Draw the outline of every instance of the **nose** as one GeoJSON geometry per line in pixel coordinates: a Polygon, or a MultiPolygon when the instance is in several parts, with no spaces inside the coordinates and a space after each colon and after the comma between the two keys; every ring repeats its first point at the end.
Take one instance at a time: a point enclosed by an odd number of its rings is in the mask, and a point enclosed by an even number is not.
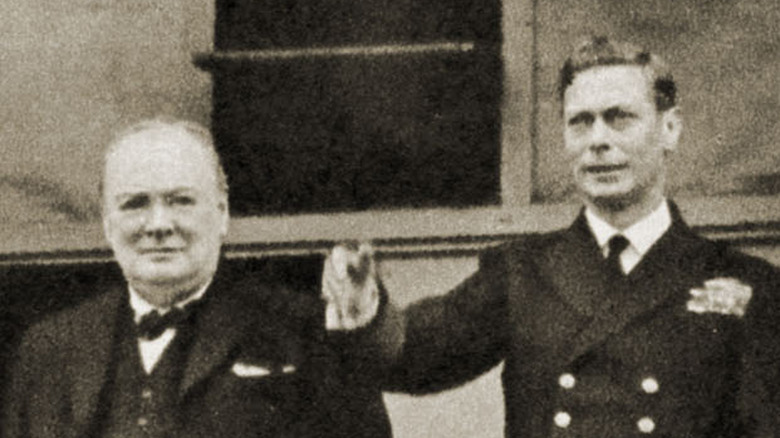
{"type": "Polygon", "coordinates": [[[154,203],[151,207],[146,218],[144,225],[144,233],[148,236],[160,239],[170,235],[173,233],[174,225],[172,215],[168,208],[160,203],[154,203]]]}
{"type": "Polygon", "coordinates": [[[594,122],[591,128],[589,143],[589,151],[596,153],[604,153],[610,149],[609,132],[609,128],[601,118],[597,118],[594,122]]]}

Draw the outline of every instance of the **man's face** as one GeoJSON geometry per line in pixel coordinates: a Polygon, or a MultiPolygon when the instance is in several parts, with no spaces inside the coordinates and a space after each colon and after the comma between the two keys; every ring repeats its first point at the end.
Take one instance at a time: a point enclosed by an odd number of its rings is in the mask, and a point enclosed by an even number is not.
{"type": "Polygon", "coordinates": [[[218,190],[214,165],[205,149],[191,136],[183,131],[159,129],[137,133],[119,143],[107,158],[104,185],[104,232],[128,282],[146,298],[157,305],[169,305],[206,283],[213,275],[218,261],[222,239],[226,235],[228,224],[227,197],[218,190]]]}
{"type": "Polygon", "coordinates": [[[563,102],[565,149],[572,166],[576,186],[585,201],[600,205],[620,205],[622,209],[627,206],[653,202],[663,196],[666,152],[675,149],[680,130],[680,124],[674,109],[661,113],[656,110],[649,76],[640,66],[597,66],[578,73],[565,93],[563,102]]]}

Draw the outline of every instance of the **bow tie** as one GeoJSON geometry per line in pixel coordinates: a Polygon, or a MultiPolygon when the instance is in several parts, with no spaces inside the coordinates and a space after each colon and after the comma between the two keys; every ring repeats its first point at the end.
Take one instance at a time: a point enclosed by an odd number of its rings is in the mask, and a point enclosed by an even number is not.
{"type": "Polygon", "coordinates": [[[177,307],[171,308],[167,313],[163,314],[156,310],[150,312],[143,316],[137,326],[137,330],[138,336],[146,340],[153,340],[159,337],[166,329],[178,327],[187,321],[192,313],[193,306],[189,305],[182,309],[177,307]]]}

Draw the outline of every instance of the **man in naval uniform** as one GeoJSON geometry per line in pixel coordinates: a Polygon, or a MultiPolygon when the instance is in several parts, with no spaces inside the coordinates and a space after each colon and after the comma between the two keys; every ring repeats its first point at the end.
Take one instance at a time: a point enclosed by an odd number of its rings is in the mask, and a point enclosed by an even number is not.
{"type": "Polygon", "coordinates": [[[207,129],[190,122],[160,119],[142,122],[118,136],[106,150],[102,187],[104,232],[126,281],[115,284],[100,284],[102,294],[31,327],[22,342],[5,402],[1,436],[8,438],[117,437],[317,437],[390,436],[390,428],[379,390],[341,370],[339,354],[328,346],[324,330],[322,302],[316,292],[309,297],[284,283],[248,273],[220,259],[221,244],[228,228],[227,181],[207,129]]]}
{"type": "Polygon", "coordinates": [[[482,253],[478,271],[445,296],[424,299],[399,312],[391,305],[378,304],[383,292],[368,247],[337,246],[326,261],[323,280],[325,296],[336,304],[337,328],[352,329],[379,319],[377,338],[391,366],[383,369],[385,389],[415,393],[429,393],[457,386],[504,362],[502,378],[508,437],[627,437],[631,436],[712,437],[773,436],[777,416],[778,382],[778,272],[772,265],[698,236],[684,222],[676,205],[664,196],[666,161],[677,145],[682,126],[676,105],[676,88],[671,74],[661,58],[638,48],[599,37],[578,48],[563,66],[560,81],[565,149],[584,208],[568,230],[525,237],[482,253]]]}

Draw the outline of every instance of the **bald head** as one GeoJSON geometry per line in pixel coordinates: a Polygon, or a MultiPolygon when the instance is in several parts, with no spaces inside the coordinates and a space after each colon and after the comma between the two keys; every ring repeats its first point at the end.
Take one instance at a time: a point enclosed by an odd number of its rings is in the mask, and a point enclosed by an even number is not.
{"type": "Polygon", "coordinates": [[[118,133],[107,146],[104,152],[104,159],[103,174],[101,179],[100,192],[103,193],[106,174],[106,165],[110,157],[121,147],[132,147],[143,142],[143,139],[162,139],[166,137],[173,139],[177,138],[181,140],[187,139],[203,149],[213,170],[214,181],[218,190],[227,195],[229,188],[226,175],[222,166],[221,161],[214,145],[213,138],[209,130],[203,126],[195,122],[170,118],[155,118],[141,121],[118,133]]]}

